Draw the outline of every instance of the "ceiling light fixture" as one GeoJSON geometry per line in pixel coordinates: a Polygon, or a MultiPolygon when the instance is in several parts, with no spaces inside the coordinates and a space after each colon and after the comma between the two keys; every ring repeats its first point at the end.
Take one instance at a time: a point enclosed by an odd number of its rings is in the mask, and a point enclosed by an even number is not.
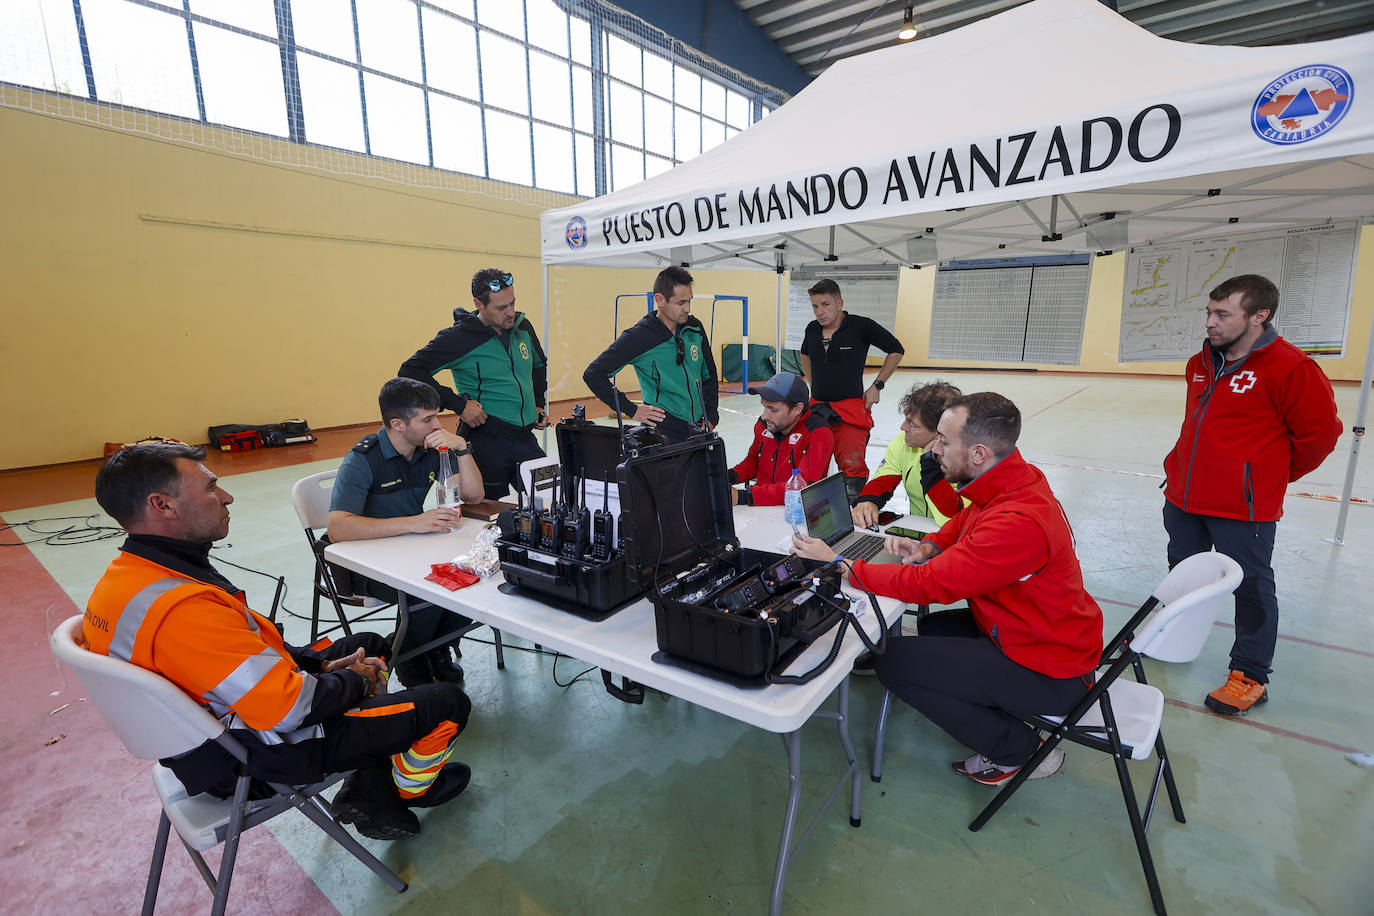
{"type": "Polygon", "coordinates": [[[898,34],[899,41],[909,41],[917,37],[917,31],[914,22],[912,5],[906,6],[902,24],[898,34]]]}

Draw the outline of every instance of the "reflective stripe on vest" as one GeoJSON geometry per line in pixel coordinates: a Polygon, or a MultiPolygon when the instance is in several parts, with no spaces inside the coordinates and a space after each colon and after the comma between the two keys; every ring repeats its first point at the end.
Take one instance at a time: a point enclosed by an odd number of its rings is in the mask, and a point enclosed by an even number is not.
{"type": "MultiPolygon", "coordinates": [[[[222,681],[208,692],[205,697],[215,715],[223,717],[269,674],[272,669],[283,660],[282,656],[271,647],[267,647],[262,652],[245,660],[222,681]]],[[[310,710],[317,683],[313,676],[302,672],[301,689],[291,709],[273,728],[285,731],[297,729],[310,710]]],[[[249,624],[254,624],[250,615],[249,624]]]]}
{"type": "Polygon", "coordinates": [[[153,582],[133,596],[120,614],[108,649],[108,655],[127,661],[132,661],[133,650],[137,635],[151,607],[160,597],[177,588],[189,584],[196,584],[191,580],[182,578],[168,577],[153,582]]]}

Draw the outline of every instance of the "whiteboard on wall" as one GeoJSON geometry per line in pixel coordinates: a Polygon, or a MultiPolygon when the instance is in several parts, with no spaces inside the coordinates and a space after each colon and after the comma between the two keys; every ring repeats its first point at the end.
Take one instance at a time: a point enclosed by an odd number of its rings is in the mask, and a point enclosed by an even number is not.
{"type": "Polygon", "coordinates": [[[1019,363],[1023,362],[1074,365],[1079,361],[1091,268],[1090,254],[951,261],[937,271],[930,329],[929,356],[935,358],[1019,363]]]}
{"type": "Polygon", "coordinates": [[[1280,335],[1315,357],[1341,356],[1345,349],[1352,298],[1355,260],[1359,228],[1353,221],[1277,231],[1135,247],[1127,252],[1119,351],[1119,361],[1183,361],[1199,351],[1205,335],[1205,311],[1210,291],[1230,277],[1251,273],[1263,275],[1279,286],[1279,308],[1274,323],[1280,335]]]}
{"type": "MultiPolygon", "coordinates": [[[[822,278],[832,279],[839,285],[846,312],[868,317],[895,334],[895,319],[900,266],[843,266],[838,265],[825,268],[799,268],[791,270],[784,347],[795,350],[801,347],[806,326],[814,319],[808,289],[822,278]]],[[[885,357],[885,352],[871,346],[869,356],[885,357]]]]}

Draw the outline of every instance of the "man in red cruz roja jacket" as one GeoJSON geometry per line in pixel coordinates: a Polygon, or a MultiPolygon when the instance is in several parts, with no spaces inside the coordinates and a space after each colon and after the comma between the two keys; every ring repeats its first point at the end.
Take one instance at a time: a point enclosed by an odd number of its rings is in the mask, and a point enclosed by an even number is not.
{"type": "Polygon", "coordinates": [[[827,423],[809,409],[809,390],[807,384],[794,373],[780,372],[763,384],[748,388],[749,393],[760,395],[763,413],[755,426],[753,441],[745,458],[729,471],[730,484],[746,484],[744,489],[731,489],[732,505],[783,505],[786,483],[796,468],[808,484],[827,476],[833,445],[833,435],[827,423]]]}
{"type": "MultiPolygon", "coordinates": [[[[881,683],[976,753],[952,765],[956,774],[993,786],[1010,779],[1041,745],[1036,731],[1022,721],[1021,714],[1065,715],[1090,688],[1102,649],[1102,613],[1084,586],[1070,526],[1042,471],[1026,462],[1015,447],[1022,423],[1018,408],[1002,395],[984,392],[953,399],[939,420],[936,439],[930,444],[947,479],[955,485],[967,505],[937,531],[919,542],[890,536],[886,549],[903,559],[900,564],[858,561],[842,569],[855,585],[913,604],[968,601],[968,608],[935,613],[920,619],[917,637],[891,637],[875,668],[881,683]]],[[[795,534],[795,552],[812,559],[830,561],[836,554],[821,540],[795,534]]],[[[1063,752],[1056,747],[1029,778],[1053,775],[1063,764],[1063,752]]]]}
{"type": "Polygon", "coordinates": [[[1277,334],[1271,324],[1278,306],[1278,291],[1272,282],[1256,274],[1232,277],[1209,293],[1204,348],[1188,361],[1185,415],[1178,441],[1165,460],[1166,482],[1163,516],[1169,539],[1167,554],[1170,568],[1192,554],[1214,549],[1236,560],[1245,575],[1235,594],[1235,640],[1231,650],[1228,681],[1205,697],[1206,707],[1223,715],[1243,715],[1265,701],[1277,635],[1278,607],[1271,558],[1286,485],[1317,468],[1335,446],[1341,430],[1331,383],[1313,359],[1277,334]]]}

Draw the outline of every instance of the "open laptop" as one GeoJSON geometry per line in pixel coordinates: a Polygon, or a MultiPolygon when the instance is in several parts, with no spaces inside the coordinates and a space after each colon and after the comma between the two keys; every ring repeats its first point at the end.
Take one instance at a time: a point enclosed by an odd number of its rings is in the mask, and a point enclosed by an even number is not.
{"type": "Polygon", "coordinates": [[[849,559],[862,559],[874,562],[898,562],[898,558],[885,551],[885,537],[858,531],[854,527],[843,474],[838,473],[804,488],[801,497],[809,535],[825,541],[832,549],[849,559]]]}

